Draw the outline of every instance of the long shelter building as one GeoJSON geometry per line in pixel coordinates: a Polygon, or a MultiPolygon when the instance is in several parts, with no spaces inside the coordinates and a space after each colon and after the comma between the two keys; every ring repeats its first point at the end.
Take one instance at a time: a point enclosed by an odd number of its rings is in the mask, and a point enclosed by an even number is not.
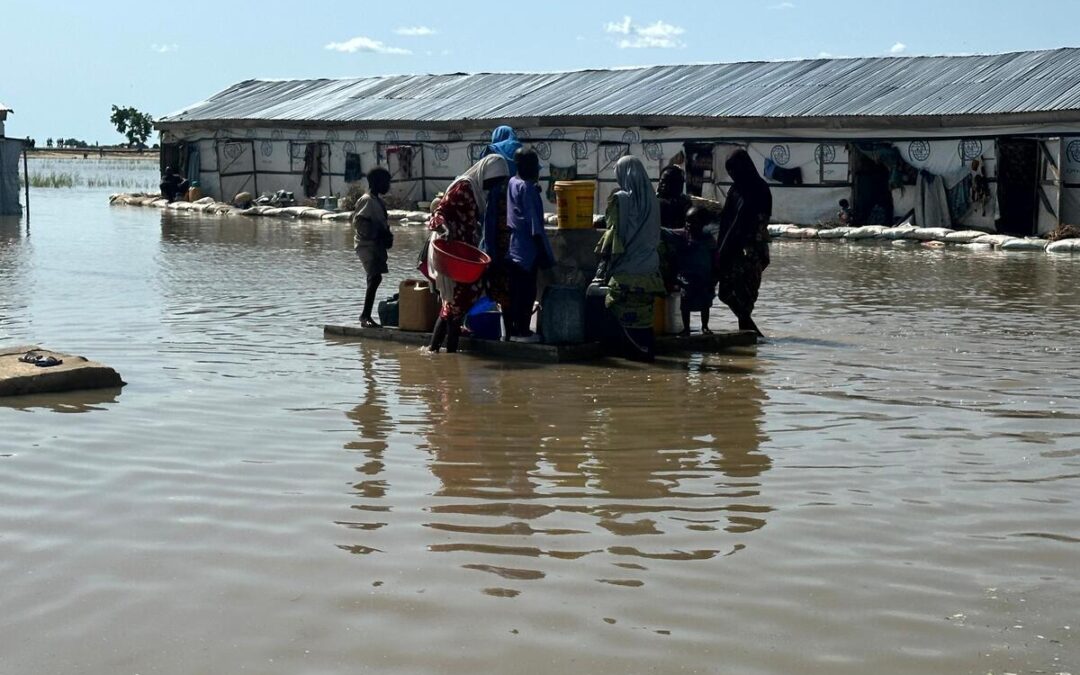
{"type": "Polygon", "coordinates": [[[687,169],[689,192],[722,200],[730,183],[722,164],[733,146],[746,147],[774,189],[774,221],[815,224],[833,217],[840,199],[848,199],[859,218],[898,221],[912,214],[920,225],[964,226],[1023,235],[1048,232],[1061,222],[1080,223],[1080,48],[990,55],[862,58],[667,66],[551,73],[465,73],[306,80],[247,80],[160,120],[162,164],[173,164],[200,182],[204,193],[227,201],[243,190],[257,194],[282,189],[309,196],[341,194],[375,164],[387,167],[394,176],[393,195],[406,202],[427,201],[483,154],[494,126],[508,123],[544,160],[543,179],[597,179],[597,211],[614,188],[613,164],[624,153],[640,155],[654,178],[672,162],[687,169]]]}

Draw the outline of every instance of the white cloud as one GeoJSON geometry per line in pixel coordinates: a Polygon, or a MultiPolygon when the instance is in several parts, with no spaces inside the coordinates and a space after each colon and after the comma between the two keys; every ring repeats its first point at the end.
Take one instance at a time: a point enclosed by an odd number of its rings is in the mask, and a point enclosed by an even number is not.
{"type": "Polygon", "coordinates": [[[172,52],[176,52],[178,49],[178,45],[174,43],[170,44],[155,44],[157,43],[151,45],[151,49],[159,54],[163,54],[172,52]]]}
{"type": "Polygon", "coordinates": [[[781,2],[775,5],[771,5],[768,9],[777,10],[788,10],[793,9],[797,6],[793,3],[784,1],[786,2],[781,2]]]}
{"type": "Polygon", "coordinates": [[[685,29],[659,20],[652,24],[646,25],[635,24],[629,16],[624,16],[621,21],[606,23],[604,32],[625,36],[616,43],[620,49],[633,48],[680,48],[686,45],[677,37],[685,33],[685,29]]]}
{"type": "Polygon", "coordinates": [[[392,55],[409,55],[413,52],[407,49],[389,46],[380,41],[363,36],[357,36],[343,42],[332,42],[326,45],[324,49],[346,53],[351,53],[362,52],[392,55]]]}
{"type": "Polygon", "coordinates": [[[907,49],[907,45],[901,42],[897,42],[890,48],[889,52],[890,54],[897,55],[904,53],[907,49]]]}
{"type": "Polygon", "coordinates": [[[436,30],[426,26],[409,26],[405,27],[399,27],[394,31],[397,35],[411,37],[419,37],[435,35],[437,32],[436,30]]]}
{"type": "Polygon", "coordinates": [[[605,29],[606,32],[626,35],[630,33],[632,22],[631,17],[625,15],[621,22],[610,22],[606,24],[605,29]]]}

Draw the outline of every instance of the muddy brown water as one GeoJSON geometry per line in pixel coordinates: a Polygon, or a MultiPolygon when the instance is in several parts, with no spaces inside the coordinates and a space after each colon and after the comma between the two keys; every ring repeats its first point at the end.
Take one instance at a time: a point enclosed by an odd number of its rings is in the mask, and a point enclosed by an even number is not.
{"type": "MultiPolygon", "coordinates": [[[[1028,253],[982,253],[804,242],[775,243],[757,317],[773,340],[756,350],[637,366],[616,362],[552,367],[423,353],[412,347],[325,340],[320,325],[356,317],[363,282],[343,226],[214,218],[106,206],[103,191],[36,191],[30,235],[14,220],[0,223],[0,343],[36,342],[110,363],[130,384],[121,391],[8,400],[0,413],[0,673],[551,673],[1059,673],[1080,671],[1080,379],[1080,259],[1028,253]]],[[[397,279],[413,260],[419,232],[399,231],[392,261],[397,279]]],[[[731,315],[715,309],[714,327],[733,327],[731,315]]]]}

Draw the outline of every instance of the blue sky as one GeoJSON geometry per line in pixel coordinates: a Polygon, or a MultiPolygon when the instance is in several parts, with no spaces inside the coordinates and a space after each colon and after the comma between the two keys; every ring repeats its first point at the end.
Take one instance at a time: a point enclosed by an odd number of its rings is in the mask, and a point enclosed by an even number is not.
{"type": "Polygon", "coordinates": [[[657,64],[850,56],[984,53],[1080,45],[1080,3],[1076,0],[906,0],[725,0],[670,2],[590,2],[555,0],[544,2],[424,2],[229,0],[158,3],[111,0],[0,0],[4,39],[0,83],[0,100],[17,111],[7,122],[10,136],[73,137],[106,143],[121,140],[108,122],[111,104],[132,105],[157,117],[207,97],[235,82],[249,78],[336,77],[404,73],[511,70],[536,71],[657,64]]]}

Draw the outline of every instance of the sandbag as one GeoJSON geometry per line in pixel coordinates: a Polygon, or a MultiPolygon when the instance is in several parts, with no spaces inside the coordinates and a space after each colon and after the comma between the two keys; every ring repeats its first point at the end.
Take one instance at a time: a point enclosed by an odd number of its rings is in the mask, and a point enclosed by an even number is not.
{"type": "Polygon", "coordinates": [[[884,239],[898,240],[910,238],[918,228],[911,225],[900,225],[895,227],[883,228],[881,235],[884,239]]]}
{"type": "Polygon", "coordinates": [[[970,241],[973,243],[980,243],[989,244],[996,247],[999,247],[1007,241],[1016,238],[1009,235],[999,234],[985,234],[970,241]]]}
{"type": "Polygon", "coordinates": [[[987,233],[975,230],[962,230],[960,231],[953,231],[946,235],[945,241],[951,243],[969,243],[987,234],[987,233]]]}
{"type": "Polygon", "coordinates": [[[1069,253],[1080,252],[1080,239],[1063,239],[1050,243],[1046,248],[1046,252],[1057,253],[1069,253]]]}
{"type": "Polygon", "coordinates": [[[818,230],[814,228],[803,228],[795,227],[785,231],[782,236],[785,238],[802,239],[808,239],[817,238],[818,234],[818,230]]]}
{"type": "Polygon", "coordinates": [[[1030,238],[1020,238],[1009,240],[1001,245],[1001,250],[1012,251],[1041,251],[1047,248],[1048,242],[1042,239],[1028,237],[1030,238]]]}
{"type": "Polygon", "coordinates": [[[823,239],[838,239],[846,237],[851,232],[853,228],[845,226],[823,229],[818,230],[818,238],[823,239]]]}
{"type": "Polygon", "coordinates": [[[767,227],[769,234],[774,237],[782,237],[786,231],[793,229],[799,229],[796,225],[790,224],[769,224],[767,227]]]}
{"type": "Polygon", "coordinates": [[[954,231],[950,228],[938,227],[919,227],[911,234],[916,240],[923,241],[945,241],[947,236],[954,231]]]}
{"type": "Polygon", "coordinates": [[[888,228],[878,225],[868,225],[855,228],[848,233],[845,237],[846,239],[857,240],[863,239],[882,238],[884,231],[888,228]]]}
{"type": "Polygon", "coordinates": [[[973,251],[985,251],[992,250],[993,246],[989,243],[969,242],[971,243],[963,243],[956,246],[958,248],[973,251]]]}

